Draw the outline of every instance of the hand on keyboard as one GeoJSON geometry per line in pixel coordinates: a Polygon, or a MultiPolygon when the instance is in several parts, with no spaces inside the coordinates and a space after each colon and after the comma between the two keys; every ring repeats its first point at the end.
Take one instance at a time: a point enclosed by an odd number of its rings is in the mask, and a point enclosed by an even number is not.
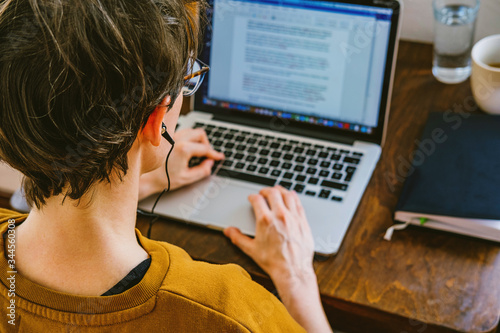
{"type": "Polygon", "coordinates": [[[171,158],[169,160],[169,166],[170,178],[172,182],[171,189],[175,189],[195,182],[210,175],[214,161],[218,161],[224,159],[224,154],[213,149],[209,142],[206,134],[203,129],[184,129],[174,133],[174,139],[176,142],[171,158]],[[190,161],[193,157],[200,158],[201,163],[194,166],[190,165],[190,161]]]}
{"type": "Polygon", "coordinates": [[[296,192],[290,192],[280,186],[262,189],[259,194],[249,196],[249,200],[253,207],[256,218],[256,235],[253,239],[242,234],[237,228],[232,227],[224,229],[224,234],[228,237],[270,275],[283,303],[293,318],[309,332],[332,332],[321,304],[316,276],[312,265],[314,249],[314,241],[302,205],[296,192]]]}
{"type": "Polygon", "coordinates": [[[224,233],[236,245],[249,256],[264,270],[268,273],[276,284],[291,278],[303,279],[314,275],[313,265],[314,243],[310,228],[297,193],[291,192],[280,186],[263,188],[258,194],[249,196],[249,200],[253,207],[256,218],[256,235],[253,239],[242,234],[237,228],[231,227],[225,229],[224,233]]]}
{"type": "MultiPolygon", "coordinates": [[[[211,170],[214,162],[224,159],[224,154],[216,151],[211,147],[204,129],[185,129],[177,131],[174,135],[175,146],[169,159],[169,172],[171,183],[171,190],[179,188],[183,186],[191,184],[211,174],[211,170]],[[189,162],[194,158],[202,159],[201,164],[193,165],[189,162]]],[[[168,186],[167,179],[165,172],[165,164],[155,170],[142,175],[140,181],[143,188],[148,188],[141,197],[143,197],[162,190],[168,186]]]]}

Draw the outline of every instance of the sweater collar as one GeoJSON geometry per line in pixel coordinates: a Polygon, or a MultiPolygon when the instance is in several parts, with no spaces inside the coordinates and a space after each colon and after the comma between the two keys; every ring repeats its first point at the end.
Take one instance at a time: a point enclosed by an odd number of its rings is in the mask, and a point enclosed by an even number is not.
{"type": "MultiPolygon", "coordinates": [[[[60,311],[84,314],[96,314],[114,312],[129,309],[143,304],[157,294],[170,266],[168,251],[157,242],[147,239],[136,229],[137,238],[140,244],[151,257],[151,265],[142,280],[136,285],[122,293],[111,296],[82,296],[64,293],[47,288],[31,281],[15,271],[9,266],[7,255],[5,251],[5,243],[8,230],[8,222],[5,218],[0,225],[0,267],[0,281],[8,291],[10,284],[8,277],[15,276],[15,291],[16,297],[41,306],[60,311]]],[[[23,222],[28,215],[20,215],[12,216],[17,226],[23,222]]]]}

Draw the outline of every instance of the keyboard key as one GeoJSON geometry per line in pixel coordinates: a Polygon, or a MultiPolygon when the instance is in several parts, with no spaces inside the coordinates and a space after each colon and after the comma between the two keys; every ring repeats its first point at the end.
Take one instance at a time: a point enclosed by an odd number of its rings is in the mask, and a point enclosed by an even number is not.
{"type": "Polygon", "coordinates": [[[300,172],[304,170],[304,167],[300,165],[296,165],[294,169],[296,171],[300,172]]]}
{"type": "Polygon", "coordinates": [[[350,152],[350,151],[342,149],[341,151],[340,149],[340,154],[349,154],[350,152]]]}
{"type": "Polygon", "coordinates": [[[258,144],[263,147],[266,147],[268,145],[268,141],[266,140],[260,140],[258,144]]]}
{"type": "Polygon", "coordinates": [[[213,125],[206,125],[206,128],[209,129],[213,129],[216,127],[213,125]]]}
{"type": "Polygon", "coordinates": [[[346,191],[348,187],[348,185],[335,182],[326,180],[323,180],[321,184],[322,186],[327,187],[334,189],[343,190],[341,191],[346,191]]]}
{"type": "Polygon", "coordinates": [[[343,165],[341,164],[337,163],[333,165],[333,169],[336,170],[340,171],[341,169],[342,171],[343,165]]]}
{"type": "Polygon", "coordinates": [[[355,156],[359,156],[359,157],[363,156],[363,153],[357,152],[356,152],[351,153],[355,156]]]}
{"type": "Polygon", "coordinates": [[[235,144],[231,142],[228,142],[223,146],[228,149],[232,149],[235,145],[235,144]]]}
{"type": "Polygon", "coordinates": [[[263,164],[263,165],[267,164],[269,160],[266,158],[260,158],[257,163],[259,164],[263,164]]]}
{"type": "Polygon", "coordinates": [[[282,169],[287,170],[291,169],[292,165],[291,163],[285,162],[284,162],[281,167],[282,169]]]}
{"type": "Polygon", "coordinates": [[[320,158],[324,158],[328,157],[329,153],[328,155],[328,152],[323,152],[325,151],[321,152],[318,154],[319,159],[320,158]]]}
{"type": "Polygon", "coordinates": [[[247,168],[247,170],[252,172],[256,170],[258,168],[254,165],[249,165],[247,168]]]}
{"type": "Polygon", "coordinates": [[[296,184],[294,188],[292,189],[298,193],[302,193],[304,191],[305,187],[304,185],[300,184],[296,184]]]}
{"type": "Polygon", "coordinates": [[[308,168],[306,172],[307,174],[314,175],[316,173],[317,169],[315,168],[308,168]]]}
{"type": "Polygon", "coordinates": [[[224,160],[223,165],[224,166],[231,167],[233,165],[233,161],[229,160],[224,160]]]}
{"type": "Polygon", "coordinates": [[[342,178],[342,174],[340,173],[335,172],[335,173],[332,174],[332,179],[340,180],[342,178]]]}
{"type": "Polygon", "coordinates": [[[204,157],[192,157],[188,163],[188,167],[191,168],[196,166],[202,163],[206,158],[204,157]]]}
{"type": "Polygon", "coordinates": [[[287,181],[282,181],[278,184],[287,189],[290,189],[292,185],[292,183],[287,181]]]}
{"type": "Polygon", "coordinates": [[[245,145],[241,144],[237,146],[236,149],[236,150],[240,151],[244,151],[246,147],[245,145]]]}
{"type": "Polygon", "coordinates": [[[227,128],[222,126],[220,126],[219,125],[218,130],[223,131],[227,130],[227,128]]]}
{"type": "Polygon", "coordinates": [[[243,142],[245,138],[246,137],[239,135],[241,136],[237,136],[235,139],[235,141],[239,142],[243,142]]]}
{"type": "Polygon", "coordinates": [[[232,156],[233,152],[231,151],[227,151],[225,152],[224,153],[225,157],[228,158],[232,156]]]}
{"type": "Polygon", "coordinates": [[[329,151],[335,152],[336,150],[337,152],[337,148],[331,147],[330,147],[325,148],[329,151]]]}
{"type": "Polygon", "coordinates": [[[296,140],[290,140],[288,141],[292,144],[297,144],[300,142],[296,140]]]}
{"type": "Polygon", "coordinates": [[[297,146],[294,150],[295,153],[302,153],[304,152],[304,148],[298,147],[297,146]]]}
{"type": "Polygon", "coordinates": [[[316,194],[316,192],[312,191],[306,191],[305,194],[309,196],[315,196],[316,194]]]}
{"type": "Polygon", "coordinates": [[[236,155],[235,153],[234,159],[239,160],[241,160],[244,156],[245,155],[241,153],[237,153],[236,155]]]}
{"type": "Polygon", "coordinates": [[[335,201],[340,202],[344,199],[343,198],[335,196],[332,196],[332,200],[335,201]]]}
{"type": "Polygon", "coordinates": [[[291,150],[292,148],[292,146],[290,145],[285,145],[282,147],[282,151],[287,152],[291,150]]]}
{"type": "Polygon", "coordinates": [[[306,153],[306,155],[313,156],[315,156],[317,151],[313,149],[308,149],[306,153]]]}
{"type": "Polygon", "coordinates": [[[326,148],[322,145],[315,144],[314,147],[314,148],[319,149],[321,149],[326,148]]]}
{"type": "Polygon", "coordinates": [[[253,138],[249,138],[247,141],[248,144],[254,144],[258,141],[257,140],[253,138]]]}
{"type": "Polygon", "coordinates": [[[291,154],[285,154],[283,158],[285,160],[289,161],[293,159],[293,155],[291,154]]]}
{"type": "Polygon", "coordinates": [[[196,122],[193,127],[194,128],[199,128],[204,127],[204,124],[197,122],[196,122]]]}
{"type": "Polygon", "coordinates": [[[348,166],[345,171],[347,172],[345,173],[352,174],[356,171],[356,167],[350,166],[348,166]]]}
{"type": "Polygon", "coordinates": [[[255,147],[250,147],[248,150],[249,153],[256,153],[258,149],[255,147]]]}
{"type": "MultiPolygon", "coordinates": [[[[262,137],[262,135],[258,133],[253,133],[253,135],[252,133],[253,137],[257,137],[258,138],[262,137]]],[[[246,134],[244,132],[241,133],[246,134]]]]}
{"type": "Polygon", "coordinates": [[[248,155],[245,160],[249,162],[252,162],[256,160],[256,156],[252,155],[248,155]]]}
{"type": "Polygon", "coordinates": [[[270,155],[274,158],[280,158],[282,154],[281,152],[274,152],[270,155]]]}
{"type": "Polygon", "coordinates": [[[328,177],[329,175],[329,171],[325,170],[321,170],[319,173],[319,176],[324,177],[328,177]]]}
{"type": "Polygon", "coordinates": [[[229,129],[229,132],[234,133],[238,132],[238,130],[236,129],[229,129]]]}
{"type": "Polygon", "coordinates": [[[297,163],[301,163],[305,162],[306,158],[303,156],[297,156],[295,159],[295,160],[297,163]]]}
{"type": "Polygon", "coordinates": [[[213,174],[215,172],[221,163],[221,161],[215,161],[213,167],[212,165],[211,174],[213,174]]]}
{"type": "Polygon", "coordinates": [[[310,158],[307,162],[307,164],[313,166],[317,165],[318,161],[317,159],[310,158]]]}
{"type": "Polygon", "coordinates": [[[314,185],[318,184],[319,180],[319,179],[314,177],[310,177],[308,181],[308,183],[314,185]]]}
{"type": "Polygon", "coordinates": [[[277,141],[284,142],[287,140],[283,138],[277,138],[276,137],[277,141]]]}
{"type": "Polygon", "coordinates": [[[360,159],[348,157],[345,157],[343,161],[346,163],[357,164],[359,164],[360,160],[360,159]]]}
{"type": "Polygon", "coordinates": [[[245,166],[245,164],[241,162],[238,162],[235,166],[236,169],[243,169],[245,166]]]}
{"type": "Polygon", "coordinates": [[[225,135],[224,134],[224,139],[229,140],[233,139],[234,135],[229,133],[225,135]]]}
{"type": "Polygon", "coordinates": [[[325,198],[326,199],[330,196],[331,192],[330,190],[321,190],[319,194],[320,199],[321,198],[325,198]]]}
{"type": "Polygon", "coordinates": [[[309,147],[313,145],[310,143],[304,142],[300,143],[303,145],[301,146],[309,147]]]}
{"type": "Polygon", "coordinates": [[[295,180],[300,182],[304,182],[306,178],[306,176],[302,175],[297,175],[295,179],[295,180]]]}
{"type": "Polygon", "coordinates": [[[236,179],[246,181],[263,185],[268,186],[274,186],[276,182],[276,180],[271,178],[258,176],[259,175],[252,175],[236,171],[223,168],[222,168],[218,171],[217,175],[223,177],[236,179]]]}
{"type": "Polygon", "coordinates": [[[280,147],[280,144],[276,142],[272,142],[274,143],[271,143],[270,148],[276,149],[280,147]]]}
{"type": "Polygon", "coordinates": [[[260,155],[265,156],[269,155],[270,151],[267,149],[261,149],[259,152],[260,155]]]}
{"type": "Polygon", "coordinates": [[[330,159],[336,161],[340,160],[341,156],[342,155],[336,154],[335,153],[331,155],[330,159]]]}
{"type": "Polygon", "coordinates": [[[269,168],[265,167],[261,167],[258,172],[262,174],[267,174],[269,172],[269,168]]]}
{"type": "Polygon", "coordinates": [[[274,170],[271,172],[271,176],[275,177],[279,177],[281,173],[282,172],[278,170],[274,170]]]}
{"type": "Polygon", "coordinates": [[[223,145],[223,141],[221,140],[215,140],[217,141],[213,142],[213,146],[216,147],[221,147],[223,145]]]}
{"type": "Polygon", "coordinates": [[[329,168],[331,164],[330,162],[324,161],[322,162],[321,162],[320,166],[323,168],[329,168]]]}
{"type": "Polygon", "coordinates": [[[352,179],[352,174],[346,174],[346,177],[344,179],[345,182],[350,182],[352,179]]]}
{"type": "Polygon", "coordinates": [[[290,172],[286,172],[283,177],[285,179],[292,179],[294,174],[290,172]]]}
{"type": "Polygon", "coordinates": [[[281,163],[277,160],[273,160],[270,162],[270,166],[275,167],[276,167],[281,163]]]}
{"type": "Polygon", "coordinates": [[[275,138],[274,137],[269,135],[265,135],[265,139],[271,140],[275,138]]]}
{"type": "Polygon", "coordinates": [[[221,137],[222,136],[222,132],[216,131],[218,132],[214,132],[212,135],[212,137],[217,138],[221,137]]]}

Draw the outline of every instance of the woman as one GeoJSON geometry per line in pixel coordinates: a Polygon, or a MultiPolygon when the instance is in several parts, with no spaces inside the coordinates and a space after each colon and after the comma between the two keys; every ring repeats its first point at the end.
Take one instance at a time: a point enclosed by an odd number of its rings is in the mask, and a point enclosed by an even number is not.
{"type": "Polygon", "coordinates": [[[213,265],[194,261],[182,250],[172,245],[147,239],[135,229],[137,201],[167,187],[177,188],[208,176],[213,163],[224,156],[211,148],[204,132],[199,130],[180,131],[173,136],[176,144],[168,163],[171,185],[165,175],[165,159],[172,146],[168,132],[175,128],[181,107],[183,78],[198,49],[197,11],[204,5],[190,0],[150,1],[107,1],[11,0],[0,3],[0,92],[1,96],[0,159],[25,174],[24,191],[33,208],[28,216],[5,210],[0,211],[1,252],[1,307],[8,310],[0,325],[3,331],[41,332],[78,331],[175,331],[306,331],[315,332],[330,331],[320,300],[312,263],[313,243],[305,215],[297,195],[282,188],[268,188],[248,198],[256,214],[256,235],[253,240],[231,227],[223,232],[270,275],[284,304],[251,280],[246,272],[237,265],[213,265]],[[188,161],[195,156],[207,157],[199,166],[188,168],[188,161]]]}

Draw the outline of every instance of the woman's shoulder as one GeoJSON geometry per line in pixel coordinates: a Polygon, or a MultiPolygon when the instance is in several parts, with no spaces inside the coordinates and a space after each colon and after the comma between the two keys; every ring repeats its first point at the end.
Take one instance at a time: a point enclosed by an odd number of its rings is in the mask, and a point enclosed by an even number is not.
{"type": "Polygon", "coordinates": [[[186,276],[186,275],[190,277],[189,279],[179,281],[179,280],[174,281],[184,284],[196,284],[196,281],[211,281],[212,285],[217,284],[225,285],[228,279],[232,281],[237,280],[244,283],[256,284],[251,279],[249,273],[240,266],[236,264],[214,264],[203,261],[194,260],[185,250],[175,245],[165,242],[158,241],[158,244],[167,250],[169,258],[169,269],[167,275],[168,280],[176,278],[175,279],[186,276]]]}
{"type": "Polygon", "coordinates": [[[273,294],[251,279],[249,273],[240,266],[235,264],[213,264],[201,261],[193,260],[186,251],[174,245],[163,242],[157,242],[169,253],[169,267],[165,278],[162,284],[161,291],[181,299],[181,301],[194,303],[201,307],[208,308],[234,320],[253,331],[279,332],[284,328],[289,332],[304,331],[289,314],[285,307],[273,294]]]}

